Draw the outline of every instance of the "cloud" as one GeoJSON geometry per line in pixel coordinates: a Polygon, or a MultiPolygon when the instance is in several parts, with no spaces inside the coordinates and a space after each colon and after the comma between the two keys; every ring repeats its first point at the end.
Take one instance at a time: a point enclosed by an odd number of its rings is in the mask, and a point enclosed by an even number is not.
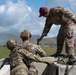
{"type": "Polygon", "coordinates": [[[1,6],[0,7],[0,14],[2,14],[3,13],[5,9],[3,5],[1,6]]]}
{"type": "MultiPolygon", "coordinates": [[[[37,17],[39,16],[39,12],[34,8],[33,8],[27,4],[29,3],[26,2],[26,0],[15,0],[17,2],[14,2],[14,0],[3,0],[1,1],[2,0],[0,0],[1,2],[3,1],[3,3],[5,4],[0,4],[0,33],[8,33],[8,32],[12,33],[17,34],[19,35],[21,32],[22,31],[25,29],[29,30],[34,35],[41,35],[44,27],[45,19],[46,18],[40,17],[42,18],[37,17]]],[[[76,3],[75,5],[76,1],[76,0],[46,0],[46,4],[49,8],[54,7],[58,5],[64,6],[64,7],[68,8],[74,12],[76,12],[75,9],[76,11],[76,3]]],[[[49,32],[47,37],[51,37],[50,36],[52,37],[57,35],[58,31],[60,26],[53,25],[50,31],[51,32],[49,32]]]]}
{"type": "MultiPolygon", "coordinates": [[[[19,33],[25,29],[29,29],[27,30],[32,31],[30,32],[34,35],[41,35],[44,27],[45,19],[46,18],[40,17],[42,18],[37,17],[39,16],[39,12],[37,11],[33,8],[32,8],[29,6],[28,5],[26,2],[21,2],[23,1],[18,0],[18,2],[14,3],[15,2],[11,2],[13,1],[11,0],[5,3],[5,4],[0,6],[0,10],[1,8],[0,13],[0,33],[7,33],[8,32],[16,34],[21,34],[19,33]]],[[[53,36],[55,36],[57,34],[55,30],[53,29],[56,29],[57,26],[53,26],[51,30],[48,35],[48,37],[53,36]]]]}
{"type": "Polygon", "coordinates": [[[62,6],[71,10],[74,12],[76,12],[75,9],[76,11],[76,0],[46,0],[46,4],[50,7],[61,6],[62,6]]]}
{"type": "Polygon", "coordinates": [[[32,34],[37,34],[37,35],[42,32],[39,32],[42,30],[44,21],[45,20],[39,19],[38,15],[39,16],[38,10],[37,12],[34,8],[32,8],[29,6],[28,5],[26,2],[18,0],[16,3],[15,3],[11,1],[6,2],[4,5],[0,5],[0,33],[6,33],[4,32],[8,33],[6,32],[15,33],[13,34],[18,33],[19,35],[19,33],[25,29],[26,29],[30,30],[32,34]]]}

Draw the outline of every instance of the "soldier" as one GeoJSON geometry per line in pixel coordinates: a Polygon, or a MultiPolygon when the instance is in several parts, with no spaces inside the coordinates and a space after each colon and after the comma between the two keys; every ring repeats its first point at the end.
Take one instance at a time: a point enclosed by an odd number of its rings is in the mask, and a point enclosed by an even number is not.
{"type": "MultiPolygon", "coordinates": [[[[30,42],[32,35],[30,32],[31,31],[25,30],[21,32],[20,37],[22,39],[23,43],[21,47],[27,50],[32,53],[37,55],[37,54],[42,57],[46,56],[46,54],[43,49],[39,46],[35,44],[33,44],[30,42]]],[[[36,62],[32,61],[34,62],[30,62],[29,74],[33,74],[31,75],[37,74],[37,71],[35,67],[36,62]]]]}
{"type": "Polygon", "coordinates": [[[65,41],[65,47],[67,55],[72,57],[73,60],[75,60],[75,58],[74,54],[75,56],[74,51],[74,29],[76,22],[76,18],[75,14],[74,14],[69,10],[59,6],[49,9],[46,7],[41,7],[39,10],[40,15],[38,16],[41,17],[42,16],[46,18],[46,21],[44,29],[40,38],[36,40],[39,42],[43,39],[44,36],[48,36],[47,35],[53,24],[60,25],[61,25],[59,32],[57,36],[57,52],[52,56],[56,56],[56,57],[60,55],[62,51],[64,43],[65,41]]]}
{"type": "MultiPolygon", "coordinates": [[[[29,72],[28,69],[27,65],[25,64],[23,60],[26,59],[30,60],[31,61],[35,61],[47,63],[52,63],[52,62],[44,60],[45,59],[40,58],[40,57],[33,54],[29,52],[28,51],[21,48],[20,48],[15,40],[11,39],[12,40],[8,40],[6,44],[8,49],[11,51],[10,56],[9,54],[10,61],[11,71],[11,75],[28,75],[29,72]]],[[[26,60],[25,62],[27,62],[26,60]]],[[[31,75],[31,74],[30,73],[30,75],[31,75]]]]}

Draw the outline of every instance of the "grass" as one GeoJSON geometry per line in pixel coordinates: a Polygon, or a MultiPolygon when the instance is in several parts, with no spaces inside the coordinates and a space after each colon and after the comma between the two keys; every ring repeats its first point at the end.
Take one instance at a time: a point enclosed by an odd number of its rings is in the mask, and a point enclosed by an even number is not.
{"type": "MultiPolygon", "coordinates": [[[[8,50],[6,46],[0,46],[0,59],[4,58],[9,56],[10,51],[8,50]]],[[[54,47],[41,46],[46,53],[47,55],[48,56],[56,52],[56,48],[54,47]]]]}
{"type": "MultiPolygon", "coordinates": [[[[56,48],[58,47],[54,46],[50,47],[46,46],[42,46],[43,50],[46,52],[47,56],[54,54],[56,52],[56,48]]],[[[62,53],[65,54],[66,53],[64,47],[62,53]]],[[[74,52],[75,50],[75,56],[76,54],[76,46],[75,48],[74,52]]]]}
{"type": "Polygon", "coordinates": [[[47,56],[54,54],[56,51],[56,47],[52,47],[42,46],[42,48],[46,53],[47,56]]]}
{"type": "MultiPolygon", "coordinates": [[[[9,56],[10,50],[8,50],[6,46],[0,46],[0,59],[4,58],[9,56]]],[[[56,46],[50,46],[52,47],[46,46],[41,46],[45,52],[46,52],[47,56],[54,54],[56,51],[56,46]]],[[[75,56],[76,54],[76,47],[75,49],[75,56]]],[[[63,52],[64,53],[65,53],[64,49],[63,52]]]]}
{"type": "Polygon", "coordinates": [[[7,46],[0,46],[0,59],[4,58],[9,56],[9,52],[11,52],[5,47],[7,46]]]}

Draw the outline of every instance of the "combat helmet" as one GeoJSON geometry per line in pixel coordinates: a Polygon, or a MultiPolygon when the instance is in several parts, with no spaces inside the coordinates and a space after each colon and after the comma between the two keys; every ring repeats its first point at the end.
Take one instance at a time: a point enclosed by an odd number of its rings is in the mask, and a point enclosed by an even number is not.
{"type": "Polygon", "coordinates": [[[8,40],[6,44],[7,48],[11,50],[15,48],[14,47],[17,45],[17,41],[16,41],[12,39],[11,39],[9,40],[8,40]]]}
{"type": "Polygon", "coordinates": [[[21,38],[27,37],[31,37],[32,36],[30,32],[31,31],[25,30],[21,32],[20,37],[21,38]]]}

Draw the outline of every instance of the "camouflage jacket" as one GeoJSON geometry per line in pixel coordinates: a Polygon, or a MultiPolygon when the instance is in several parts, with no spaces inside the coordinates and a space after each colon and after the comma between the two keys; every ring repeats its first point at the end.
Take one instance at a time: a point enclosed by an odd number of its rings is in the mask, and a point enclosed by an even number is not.
{"type": "Polygon", "coordinates": [[[11,68],[13,68],[21,64],[24,64],[23,59],[26,59],[39,62],[45,62],[43,59],[38,56],[35,55],[31,53],[24,49],[18,48],[18,47],[14,49],[13,49],[10,54],[9,56],[10,58],[10,64],[11,68]]]}
{"type": "Polygon", "coordinates": [[[47,32],[48,33],[50,29],[53,24],[60,25],[66,25],[68,22],[68,24],[73,21],[75,24],[76,22],[76,15],[74,14],[69,10],[59,6],[58,7],[52,8],[48,11],[50,11],[49,14],[49,15],[46,20],[44,29],[42,35],[43,36],[47,36],[47,32]]]}
{"type": "Polygon", "coordinates": [[[46,56],[46,54],[43,49],[39,46],[35,44],[30,43],[25,41],[22,45],[22,49],[23,48],[34,54],[37,54],[42,57],[46,56]]]}

